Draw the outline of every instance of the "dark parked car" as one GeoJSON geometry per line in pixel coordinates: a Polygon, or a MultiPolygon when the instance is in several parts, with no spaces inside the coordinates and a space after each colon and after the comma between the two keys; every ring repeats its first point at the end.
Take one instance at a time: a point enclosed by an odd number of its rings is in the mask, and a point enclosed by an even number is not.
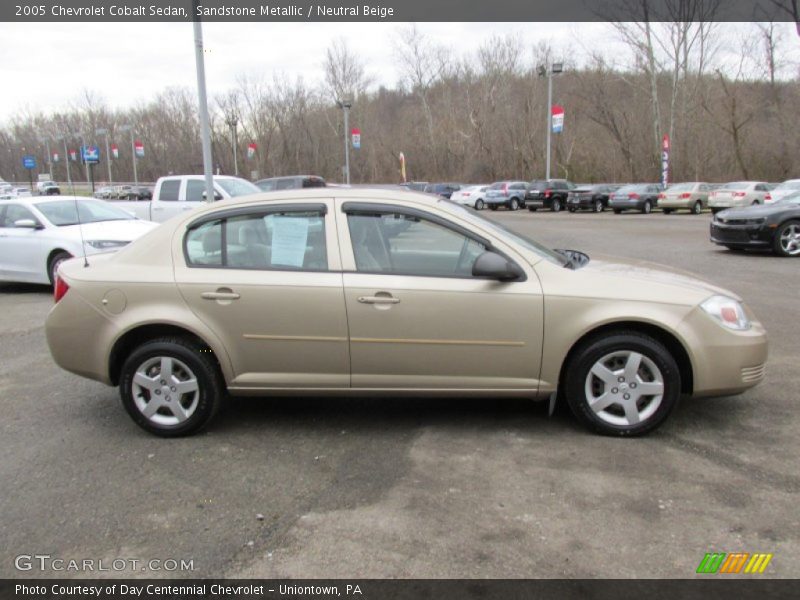
{"type": "Polygon", "coordinates": [[[714,215],[710,228],[711,241],[733,250],[743,250],[749,248],[770,248],[776,255],[796,257],[800,256],[800,192],[786,197],[772,204],[728,209],[714,215]]]}
{"type": "Polygon", "coordinates": [[[461,184],[448,182],[444,182],[442,183],[431,183],[426,185],[424,189],[424,193],[434,194],[448,199],[452,196],[453,192],[460,190],[462,186],[461,184]]]}
{"type": "Polygon", "coordinates": [[[405,188],[409,191],[424,192],[427,185],[429,185],[429,182],[411,181],[413,182],[404,182],[399,185],[404,188],[405,188]]]}
{"type": "Polygon", "coordinates": [[[146,186],[131,186],[129,190],[127,190],[127,200],[152,200],[153,194],[153,188],[146,186]]]}
{"type": "Polygon", "coordinates": [[[567,200],[567,207],[571,213],[579,210],[591,210],[594,212],[601,212],[607,208],[610,194],[620,188],[620,185],[604,184],[591,184],[586,186],[582,185],[577,186],[574,190],[570,191],[567,200]]]}
{"type": "Polygon", "coordinates": [[[493,184],[486,191],[484,197],[484,203],[492,210],[496,210],[500,206],[505,206],[508,210],[516,211],[524,205],[524,200],[527,189],[527,183],[523,181],[501,181],[493,184]]]}
{"type": "Polygon", "coordinates": [[[524,199],[524,204],[530,211],[534,212],[540,208],[547,208],[554,212],[558,212],[567,206],[568,193],[576,188],[574,184],[566,180],[556,179],[548,180],[535,180],[530,182],[524,199]]]}
{"type": "Polygon", "coordinates": [[[271,191],[308,188],[326,187],[326,182],[322,177],[311,175],[300,175],[296,176],[285,176],[262,179],[254,183],[263,191],[271,191]]]}
{"type": "Polygon", "coordinates": [[[621,187],[610,195],[608,205],[613,210],[615,214],[619,214],[624,210],[636,210],[648,215],[657,204],[659,194],[662,190],[661,184],[632,184],[621,187]]]}

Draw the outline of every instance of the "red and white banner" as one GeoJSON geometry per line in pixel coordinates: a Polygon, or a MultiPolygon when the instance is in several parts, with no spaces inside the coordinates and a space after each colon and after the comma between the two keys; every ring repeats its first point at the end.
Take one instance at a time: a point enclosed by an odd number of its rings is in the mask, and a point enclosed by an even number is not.
{"type": "Polygon", "coordinates": [[[662,139],[662,166],[661,179],[662,185],[666,187],[669,182],[670,151],[670,140],[669,135],[665,134],[662,139]]]}
{"type": "Polygon", "coordinates": [[[354,128],[351,130],[352,140],[352,144],[354,149],[360,149],[361,145],[361,133],[359,128],[354,128]]]}
{"type": "Polygon", "coordinates": [[[144,151],[144,147],[143,143],[139,140],[135,140],[134,144],[134,148],[135,156],[139,158],[145,157],[144,156],[145,152],[144,151]]]}
{"type": "Polygon", "coordinates": [[[69,160],[73,162],[76,162],[78,153],[76,149],[70,149],[69,152],[69,160]]]}
{"type": "Polygon", "coordinates": [[[248,144],[247,149],[247,159],[248,159],[252,160],[254,157],[256,153],[257,149],[257,144],[254,142],[252,142],[248,144]]]}
{"type": "Polygon", "coordinates": [[[113,143],[110,147],[111,153],[114,159],[118,159],[119,157],[119,150],[117,145],[113,143]]]}
{"type": "Polygon", "coordinates": [[[552,129],[553,133],[560,133],[563,131],[564,121],[565,112],[563,107],[559,105],[552,105],[552,129]]]}
{"type": "Polygon", "coordinates": [[[54,151],[53,153],[52,151],[52,162],[55,163],[59,162],[60,158],[60,156],[58,152],[54,151]]]}

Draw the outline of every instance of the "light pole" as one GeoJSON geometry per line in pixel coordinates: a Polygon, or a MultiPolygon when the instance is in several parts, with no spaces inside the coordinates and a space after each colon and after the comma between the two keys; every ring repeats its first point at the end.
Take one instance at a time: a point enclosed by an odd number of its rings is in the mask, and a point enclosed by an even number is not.
{"type": "Polygon", "coordinates": [[[546,179],[549,180],[551,176],[551,145],[552,123],[552,77],[563,72],[563,63],[551,63],[549,67],[545,66],[539,66],[537,70],[540,77],[547,77],[548,83],[548,101],[547,116],[546,171],[546,179]]]}
{"type": "Polygon", "coordinates": [[[45,136],[38,138],[40,143],[44,143],[46,148],[48,169],[49,175],[50,178],[55,179],[55,177],[53,173],[52,156],[50,152],[49,137],[45,136]]]}
{"type": "Polygon", "coordinates": [[[73,134],[74,138],[79,140],[81,144],[79,154],[79,159],[83,162],[85,171],[86,179],[87,184],[90,184],[90,180],[89,165],[85,162],[84,157],[85,147],[85,141],[83,133],[77,133],[73,134]]]}
{"type": "Polygon", "coordinates": [[[348,186],[350,183],[350,172],[349,149],[348,131],[349,129],[349,111],[352,106],[352,101],[348,100],[337,100],[337,106],[343,110],[344,118],[344,138],[345,160],[345,165],[344,169],[345,175],[345,182],[348,186]]]}
{"type": "MultiPolygon", "coordinates": [[[[213,179],[213,163],[206,88],[202,26],[200,20],[196,17],[193,23],[194,38],[199,111],[203,159],[205,185],[206,189],[206,202],[213,202],[215,197],[213,179]]],[[[193,14],[197,16],[199,0],[192,0],[193,14]]]]}
{"type": "Polygon", "coordinates": [[[237,178],[239,174],[238,165],[238,135],[237,133],[238,119],[235,113],[231,112],[226,119],[226,123],[232,131],[232,141],[234,165],[234,173],[237,178]]]}
{"type": "Polygon", "coordinates": [[[125,124],[119,127],[120,132],[130,131],[130,135],[132,163],[133,167],[134,184],[138,187],[138,178],[136,156],[135,149],[134,130],[132,125],[125,124]]]}
{"type": "MultiPolygon", "coordinates": [[[[66,169],[67,180],[71,189],[73,185],[71,179],[70,164],[70,159],[68,151],[67,140],[68,136],[63,134],[59,134],[56,139],[63,142],[64,146],[64,161],[66,169]]],[[[74,189],[73,192],[74,195],[74,189]]]]}
{"type": "Polygon", "coordinates": [[[96,135],[101,135],[105,137],[106,157],[107,166],[108,174],[108,184],[111,185],[113,184],[111,167],[111,157],[109,147],[109,133],[108,129],[104,128],[99,128],[95,130],[96,135]]]}

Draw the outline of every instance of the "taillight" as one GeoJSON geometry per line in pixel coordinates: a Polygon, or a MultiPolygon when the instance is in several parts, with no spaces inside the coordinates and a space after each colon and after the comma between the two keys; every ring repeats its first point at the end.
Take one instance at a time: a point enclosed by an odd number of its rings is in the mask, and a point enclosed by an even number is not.
{"type": "Polygon", "coordinates": [[[689,193],[683,193],[678,197],[681,199],[689,199],[691,196],[691,194],[689,193]]]}
{"type": "Polygon", "coordinates": [[[746,196],[746,193],[744,192],[736,192],[732,195],[735,197],[742,197],[746,196]]]}
{"type": "Polygon", "coordinates": [[[502,191],[504,195],[507,194],[508,188],[508,184],[503,184],[502,189],[502,191]]]}
{"type": "Polygon", "coordinates": [[[658,198],[659,199],[666,199],[666,195],[662,193],[659,193],[658,198]]]}
{"type": "Polygon", "coordinates": [[[772,201],[772,199],[771,194],[767,193],[764,198],[766,202],[767,201],[772,201]]]}
{"type": "Polygon", "coordinates": [[[550,189],[546,189],[544,192],[544,194],[545,198],[549,198],[551,194],[552,190],[550,189]]]}
{"type": "Polygon", "coordinates": [[[61,300],[68,291],[69,287],[67,283],[57,274],[54,289],[54,302],[57,303],[61,300]]]}
{"type": "Polygon", "coordinates": [[[628,197],[630,198],[628,199],[632,199],[634,200],[639,199],[639,194],[637,193],[629,193],[628,197]]]}

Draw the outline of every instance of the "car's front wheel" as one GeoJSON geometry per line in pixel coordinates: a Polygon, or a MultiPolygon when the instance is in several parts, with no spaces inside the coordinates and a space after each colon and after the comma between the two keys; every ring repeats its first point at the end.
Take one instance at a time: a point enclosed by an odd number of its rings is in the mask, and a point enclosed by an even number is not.
{"type": "Polygon", "coordinates": [[[777,231],[774,238],[773,248],[774,252],[780,256],[789,257],[795,257],[800,256],[800,221],[789,221],[781,226],[777,231]]]}
{"type": "Polygon", "coordinates": [[[122,367],[119,387],[123,406],[136,423],[148,432],[165,437],[173,437],[195,433],[210,422],[218,410],[224,395],[223,380],[211,353],[184,339],[171,337],[156,339],[142,344],[131,353],[122,367]]]}
{"type": "Polygon", "coordinates": [[[648,433],[661,425],[675,406],[680,396],[681,382],[679,369],[673,357],[661,343],[652,337],[633,331],[621,331],[589,340],[575,351],[564,373],[565,396],[574,415],[585,426],[601,434],[617,436],[633,436],[648,433]]]}

